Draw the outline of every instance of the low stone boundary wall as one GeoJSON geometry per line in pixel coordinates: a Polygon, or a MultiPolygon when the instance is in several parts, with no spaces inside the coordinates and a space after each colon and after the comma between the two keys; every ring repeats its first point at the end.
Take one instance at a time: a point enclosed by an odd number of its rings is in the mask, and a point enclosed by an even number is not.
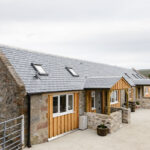
{"type": "Polygon", "coordinates": [[[131,109],[129,108],[123,108],[125,107],[117,108],[111,107],[111,111],[113,112],[114,111],[118,111],[118,110],[122,111],[122,123],[130,123],[131,121],[131,109]]]}
{"type": "Polygon", "coordinates": [[[150,99],[144,99],[140,100],[140,102],[141,108],[146,109],[150,109],[150,99]]]}
{"type": "Polygon", "coordinates": [[[122,124],[122,111],[120,111],[122,110],[111,113],[111,115],[100,114],[96,113],[87,112],[83,115],[86,115],[88,118],[88,128],[93,129],[97,129],[97,126],[101,124],[103,124],[107,126],[109,129],[111,134],[112,133],[116,131],[120,128],[121,128],[122,124]]]}

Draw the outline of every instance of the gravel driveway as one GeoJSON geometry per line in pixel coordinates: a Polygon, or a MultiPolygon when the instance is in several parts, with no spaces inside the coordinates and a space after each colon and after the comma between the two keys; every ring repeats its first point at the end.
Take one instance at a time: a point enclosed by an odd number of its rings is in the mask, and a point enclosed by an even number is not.
{"type": "Polygon", "coordinates": [[[92,130],[78,131],[75,132],[60,138],[53,141],[38,145],[32,147],[30,150],[150,150],[150,110],[147,110],[141,109],[139,110],[138,110],[134,113],[132,113],[131,118],[131,124],[127,125],[123,125],[121,129],[116,132],[105,137],[103,137],[97,136],[96,131],[92,130]]]}

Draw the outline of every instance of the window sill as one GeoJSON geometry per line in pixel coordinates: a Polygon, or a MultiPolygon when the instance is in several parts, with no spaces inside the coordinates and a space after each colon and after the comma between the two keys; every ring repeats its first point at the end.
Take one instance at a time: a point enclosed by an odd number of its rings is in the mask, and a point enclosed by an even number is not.
{"type": "Polygon", "coordinates": [[[69,114],[71,114],[75,112],[72,110],[67,112],[61,113],[57,113],[53,114],[53,118],[66,115],[69,114]]]}
{"type": "Polygon", "coordinates": [[[118,102],[119,101],[115,102],[112,102],[111,105],[113,104],[117,104],[118,102]]]}
{"type": "Polygon", "coordinates": [[[92,108],[92,110],[96,110],[96,108],[92,108]]]}

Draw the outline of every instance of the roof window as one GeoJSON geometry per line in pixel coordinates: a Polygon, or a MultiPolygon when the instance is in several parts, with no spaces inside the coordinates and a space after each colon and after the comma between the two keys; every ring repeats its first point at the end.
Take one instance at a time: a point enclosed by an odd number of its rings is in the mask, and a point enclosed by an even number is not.
{"type": "Polygon", "coordinates": [[[71,75],[75,77],[79,77],[79,75],[75,72],[73,68],[67,67],[66,68],[71,75]]]}
{"type": "Polygon", "coordinates": [[[126,72],[125,75],[129,78],[131,78],[126,72]]]}
{"type": "Polygon", "coordinates": [[[43,75],[47,76],[48,75],[44,69],[43,68],[41,64],[35,64],[31,63],[32,67],[37,71],[39,75],[43,75]]]}
{"type": "Polygon", "coordinates": [[[136,75],[141,79],[144,78],[139,74],[136,75]]]}
{"type": "Polygon", "coordinates": [[[134,78],[135,77],[137,79],[140,77],[136,76],[138,75],[132,74],[134,78]]]}

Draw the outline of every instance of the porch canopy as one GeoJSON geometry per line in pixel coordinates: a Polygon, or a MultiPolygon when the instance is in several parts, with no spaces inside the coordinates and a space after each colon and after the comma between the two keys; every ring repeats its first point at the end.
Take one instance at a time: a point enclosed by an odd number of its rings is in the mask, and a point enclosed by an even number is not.
{"type": "Polygon", "coordinates": [[[97,89],[106,89],[107,91],[107,113],[110,114],[110,97],[113,90],[125,90],[127,94],[127,108],[128,106],[128,90],[131,86],[125,79],[124,77],[114,76],[109,77],[105,76],[107,77],[95,77],[87,78],[84,86],[84,89],[88,90],[97,89]]]}
{"type": "Polygon", "coordinates": [[[130,88],[130,84],[122,77],[115,76],[113,77],[95,77],[87,78],[84,86],[84,89],[108,89],[119,90],[126,89],[130,88]]]}

